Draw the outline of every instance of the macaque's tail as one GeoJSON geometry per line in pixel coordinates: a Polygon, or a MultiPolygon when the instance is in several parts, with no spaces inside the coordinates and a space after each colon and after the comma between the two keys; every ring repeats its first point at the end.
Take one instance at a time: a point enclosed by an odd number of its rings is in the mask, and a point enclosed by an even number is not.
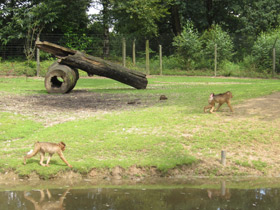
{"type": "Polygon", "coordinates": [[[33,149],[32,149],[26,154],[29,155],[33,152],[33,149]]]}

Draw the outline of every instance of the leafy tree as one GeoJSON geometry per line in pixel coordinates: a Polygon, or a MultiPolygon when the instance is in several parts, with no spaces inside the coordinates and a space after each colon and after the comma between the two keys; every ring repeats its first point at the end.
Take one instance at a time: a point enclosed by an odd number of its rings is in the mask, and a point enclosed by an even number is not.
{"type": "Polygon", "coordinates": [[[26,25],[25,26],[23,33],[25,32],[25,41],[24,52],[26,56],[27,59],[30,60],[34,57],[35,51],[35,39],[40,36],[41,33],[47,24],[52,23],[57,17],[56,13],[52,11],[50,6],[47,1],[41,3],[33,5],[30,7],[25,9],[22,14],[23,14],[22,24],[26,25]]]}
{"type": "Polygon", "coordinates": [[[141,37],[150,38],[158,35],[158,27],[157,23],[159,22],[161,18],[165,17],[168,12],[169,5],[173,0],[129,0],[125,1],[121,0],[112,0],[113,6],[113,12],[115,23],[114,21],[115,30],[123,34],[130,34],[136,37],[141,37]]]}
{"type": "Polygon", "coordinates": [[[239,58],[243,57],[247,54],[251,54],[252,47],[257,38],[260,33],[264,32],[269,31],[278,27],[280,22],[280,0],[240,0],[233,8],[232,12],[238,21],[232,24],[229,24],[228,28],[232,27],[231,32],[234,33],[235,40],[235,44],[239,58]]]}
{"type": "Polygon", "coordinates": [[[185,59],[187,66],[187,68],[190,68],[193,61],[197,61],[200,57],[201,49],[201,43],[199,39],[199,35],[196,29],[194,29],[192,22],[188,21],[185,27],[184,28],[182,33],[174,38],[173,44],[177,49],[178,54],[185,59]]]}
{"type": "Polygon", "coordinates": [[[210,29],[205,31],[201,37],[201,40],[203,48],[203,53],[206,59],[210,63],[207,65],[212,65],[214,58],[214,53],[215,45],[217,45],[217,53],[219,62],[220,62],[231,59],[233,54],[233,43],[231,38],[227,32],[222,30],[221,26],[217,25],[213,25],[210,29]]]}
{"type": "Polygon", "coordinates": [[[0,40],[3,45],[5,45],[16,40],[25,39],[24,53],[29,61],[34,55],[35,48],[34,44],[36,37],[40,35],[40,34],[47,24],[53,22],[56,16],[52,9],[56,5],[53,1],[49,0],[42,2],[38,3],[35,1],[18,1],[13,0],[9,1],[5,1],[6,4],[1,4],[1,7],[3,10],[1,14],[1,23],[0,40]]]}
{"type": "Polygon", "coordinates": [[[110,21],[110,17],[109,10],[111,5],[109,0],[101,0],[102,6],[103,6],[102,13],[103,32],[103,57],[108,57],[109,55],[110,49],[109,33],[110,21]]]}
{"type": "Polygon", "coordinates": [[[265,31],[278,27],[280,22],[280,14],[279,16],[280,9],[279,4],[280,6],[280,0],[245,0],[240,2],[239,9],[239,16],[240,24],[239,31],[249,34],[253,34],[256,36],[262,32],[265,31]]]}
{"type": "MultiPolygon", "coordinates": [[[[256,65],[257,69],[260,71],[270,71],[272,68],[272,50],[274,46],[276,50],[276,55],[280,54],[280,28],[276,28],[278,29],[271,30],[270,32],[264,32],[260,34],[260,35],[255,42],[252,48],[252,53],[253,61],[256,65]]],[[[276,71],[278,72],[280,71],[280,67],[279,60],[280,62],[279,56],[277,56],[276,59],[276,71]]]]}
{"type": "MultiPolygon", "coordinates": [[[[62,34],[66,33],[70,31],[77,34],[78,33],[84,33],[89,23],[89,18],[87,14],[87,11],[90,5],[91,0],[55,0],[51,1],[56,5],[48,5],[54,10],[58,18],[51,24],[55,25],[55,29],[51,28],[46,28],[45,32],[58,34],[62,34]]],[[[41,3],[46,1],[42,0],[39,0],[41,3]]],[[[47,0],[50,1],[52,0],[47,0]]]]}
{"type": "Polygon", "coordinates": [[[112,1],[110,0],[92,0],[92,6],[96,8],[101,8],[100,11],[99,15],[95,15],[95,21],[99,22],[102,27],[102,33],[101,31],[103,38],[103,50],[102,57],[108,57],[110,54],[110,32],[109,30],[112,25],[112,18],[113,20],[112,13],[112,1]]]}
{"type": "Polygon", "coordinates": [[[0,5],[1,10],[0,15],[0,43],[4,45],[24,39],[25,43],[24,52],[29,60],[33,57],[35,48],[34,44],[35,40],[42,32],[47,33],[66,33],[70,31],[76,33],[80,32],[87,28],[88,19],[86,12],[90,2],[90,0],[83,0],[79,1],[69,0],[3,0],[0,5]]]}

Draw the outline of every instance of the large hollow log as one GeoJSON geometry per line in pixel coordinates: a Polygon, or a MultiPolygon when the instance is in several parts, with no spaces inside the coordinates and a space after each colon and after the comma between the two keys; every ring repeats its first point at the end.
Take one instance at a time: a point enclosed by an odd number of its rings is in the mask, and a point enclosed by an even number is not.
{"type": "Polygon", "coordinates": [[[62,65],[57,62],[54,62],[49,68],[47,73],[45,77],[45,87],[48,93],[67,93],[71,91],[75,86],[78,79],[79,79],[79,75],[78,70],[74,68],[70,68],[70,67],[66,65],[62,65]]]}
{"type": "Polygon", "coordinates": [[[126,68],[117,64],[107,61],[103,59],[85,54],[79,51],[69,49],[52,43],[46,42],[41,42],[36,42],[36,46],[41,49],[52,54],[60,59],[57,61],[61,64],[69,66],[74,69],[77,68],[86,71],[90,75],[97,75],[107,77],[116,80],[120,82],[131,86],[138,89],[146,89],[148,82],[145,74],[135,71],[126,68]]]}

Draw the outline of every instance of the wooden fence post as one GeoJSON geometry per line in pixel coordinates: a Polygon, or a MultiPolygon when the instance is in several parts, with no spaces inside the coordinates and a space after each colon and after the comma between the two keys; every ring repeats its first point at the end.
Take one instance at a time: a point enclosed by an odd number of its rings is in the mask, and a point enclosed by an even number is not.
{"type": "Polygon", "coordinates": [[[162,45],[159,45],[159,52],[160,66],[160,75],[162,75],[162,45]]]}
{"type": "Polygon", "coordinates": [[[124,37],[122,40],[122,56],[123,66],[126,67],[126,41],[124,37]]]}
{"type": "Polygon", "coordinates": [[[222,150],[221,153],[221,163],[224,167],[226,164],[226,151],[222,150]]]}
{"type": "Polygon", "coordinates": [[[133,64],[135,67],[136,63],[136,48],[135,44],[136,40],[135,39],[133,40],[132,53],[133,64]]]}
{"type": "Polygon", "coordinates": [[[272,72],[272,76],[273,78],[275,73],[276,59],[276,51],[274,47],[273,50],[273,67],[272,72]]]}
{"type": "Polygon", "coordinates": [[[214,55],[214,74],[216,78],[217,64],[217,44],[215,44],[214,55]]]}
{"type": "Polygon", "coordinates": [[[273,58],[273,62],[272,73],[272,77],[274,77],[275,71],[275,69],[276,65],[275,67],[276,59],[276,53],[275,48],[278,38],[277,36],[275,40],[272,48],[273,50],[272,54],[273,58]]]}
{"type": "Polygon", "coordinates": [[[149,40],[146,40],[146,74],[149,75],[150,73],[149,58],[149,40]]]}
{"type": "MultiPolygon", "coordinates": [[[[40,49],[39,48],[35,49],[37,50],[36,55],[37,53],[36,57],[37,63],[36,76],[39,77],[40,73],[40,49]]],[[[37,36],[37,40],[35,40],[39,42],[40,41],[39,36],[37,36]]]]}

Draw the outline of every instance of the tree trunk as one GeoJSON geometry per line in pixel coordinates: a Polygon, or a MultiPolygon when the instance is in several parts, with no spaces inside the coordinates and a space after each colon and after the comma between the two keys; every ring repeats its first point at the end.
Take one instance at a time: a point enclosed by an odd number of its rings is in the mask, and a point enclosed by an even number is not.
{"type": "Polygon", "coordinates": [[[206,5],[206,7],[207,15],[206,13],[207,17],[208,27],[209,28],[212,26],[213,22],[213,0],[207,0],[205,1],[206,5]]]}
{"type": "Polygon", "coordinates": [[[103,58],[105,58],[109,57],[110,52],[110,48],[109,43],[110,45],[109,34],[109,26],[110,22],[109,13],[109,0],[101,0],[103,8],[102,12],[103,30],[103,58]]]}
{"type": "Polygon", "coordinates": [[[145,89],[148,83],[146,75],[140,72],[134,71],[113,63],[94,56],[87,55],[81,52],[62,47],[58,45],[47,42],[36,42],[37,47],[45,51],[50,53],[59,58],[58,62],[61,64],[66,65],[74,69],[77,68],[86,71],[90,75],[97,75],[107,77],[116,80],[120,82],[131,86],[138,89],[145,89]]]}
{"type": "Polygon", "coordinates": [[[174,5],[171,6],[171,21],[173,32],[175,35],[176,36],[180,35],[182,31],[180,18],[179,9],[179,5],[174,4],[174,5]]]}

